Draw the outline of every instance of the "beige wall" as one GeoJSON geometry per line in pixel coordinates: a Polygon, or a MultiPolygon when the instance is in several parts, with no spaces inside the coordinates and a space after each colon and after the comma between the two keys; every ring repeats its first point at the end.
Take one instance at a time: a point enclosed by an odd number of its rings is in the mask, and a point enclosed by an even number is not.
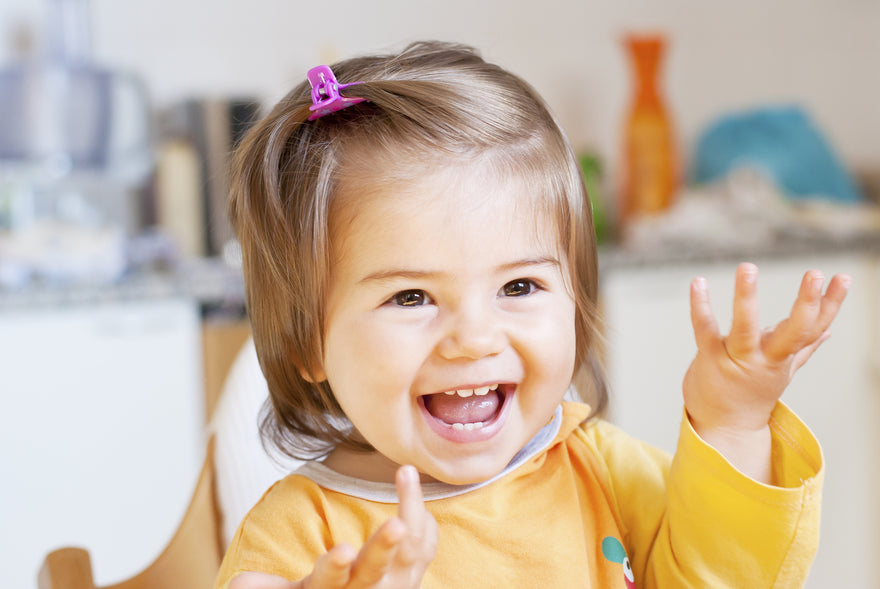
{"type": "MultiPolygon", "coordinates": [[[[425,38],[458,40],[479,46],[486,55],[527,78],[548,98],[576,146],[596,148],[613,167],[619,127],[629,88],[628,70],[619,46],[619,35],[628,28],[660,28],[670,32],[673,41],[664,83],[686,150],[703,125],[724,111],[763,103],[796,101],[805,105],[850,164],[880,166],[880,71],[875,64],[880,54],[880,0],[620,0],[337,0],[320,10],[317,3],[293,0],[91,0],[95,55],[103,62],[142,73],[158,106],[185,96],[252,93],[272,101],[316,63],[365,51],[397,47],[404,41],[425,38]]],[[[13,29],[38,25],[47,0],[4,0],[0,8],[1,57],[9,57],[13,29]]]]}

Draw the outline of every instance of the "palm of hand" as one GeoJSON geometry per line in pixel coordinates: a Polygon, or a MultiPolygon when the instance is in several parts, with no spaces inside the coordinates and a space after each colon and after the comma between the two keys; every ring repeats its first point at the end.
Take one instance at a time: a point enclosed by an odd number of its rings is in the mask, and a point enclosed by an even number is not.
{"type": "Polygon", "coordinates": [[[411,465],[398,469],[396,482],[399,498],[398,516],[390,519],[374,532],[359,551],[347,544],[336,545],[318,558],[310,575],[298,581],[290,581],[278,576],[254,572],[241,573],[230,582],[229,589],[418,589],[425,573],[436,552],[438,536],[437,522],[425,508],[417,471],[411,465]]]}
{"type": "Polygon", "coordinates": [[[337,545],[319,558],[311,575],[297,584],[292,585],[291,589],[418,589],[425,573],[436,552],[438,533],[436,521],[425,508],[417,471],[409,465],[398,470],[396,483],[400,500],[398,516],[387,521],[371,536],[359,551],[348,545],[337,545]]]}
{"type": "Polygon", "coordinates": [[[838,275],[831,280],[824,295],[822,291],[824,279],[821,273],[813,270],[805,274],[789,317],[772,329],[762,331],[758,324],[757,267],[743,263],[738,269],[735,289],[733,321],[729,335],[721,336],[710,306],[704,279],[695,279],[691,289],[691,315],[698,351],[686,374],[683,389],[686,409],[696,430],[756,431],[767,426],[771,411],[796,372],[830,335],[829,328],[846,295],[850,280],[848,276],[838,275]]]}

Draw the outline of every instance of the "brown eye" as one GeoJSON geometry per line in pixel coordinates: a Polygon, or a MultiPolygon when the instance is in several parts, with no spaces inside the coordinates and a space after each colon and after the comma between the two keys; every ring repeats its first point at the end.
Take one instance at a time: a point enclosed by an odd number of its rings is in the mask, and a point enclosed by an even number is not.
{"type": "Polygon", "coordinates": [[[517,279],[504,285],[502,292],[504,296],[515,297],[531,294],[536,289],[535,285],[531,280],[525,279],[517,279]]]}
{"type": "Polygon", "coordinates": [[[407,290],[396,294],[392,299],[393,303],[402,307],[412,307],[421,306],[427,304],[430,299],[424,291],[418,290],[407,290]]]}

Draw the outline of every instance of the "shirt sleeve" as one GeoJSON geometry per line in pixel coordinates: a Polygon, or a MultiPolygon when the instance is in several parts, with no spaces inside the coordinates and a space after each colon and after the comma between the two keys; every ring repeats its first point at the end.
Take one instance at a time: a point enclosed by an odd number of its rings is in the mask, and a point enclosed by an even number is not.
{"type": "Polygon", "coordinates": [[[243,572],[252,571],[272,574],[293,581],[301,579],[310,574],[314,563],[318,557],[329,549],[330,541],[327,537],[323,496],[318,486],[303,477],[292,475],[283,479],[270,488],[243,520],[232,539],[224,557],[215,585],[215,589],[225,589],[233,578],[243,572]],[[299,549],[293,554],[288,548],[294,541],[299,549]],[[308,518],[301,517],[303,513],[317,514],[308,518]]]}
{"type": "Polygon", "coordinates": [[[624,537],[639,587],[646,589],[673,587],[722,587],[783,588],[803,586],[817,547],[823,465],[821,449],[811,431],[781,402],[771,415],[773,486],[754,481],[736,470],[719,452],[699,438],[685,415],[682,420],[678,447],[673,458],[629,437],[607,423],[598,427],[594,439],[607,467],[624,537]]]}

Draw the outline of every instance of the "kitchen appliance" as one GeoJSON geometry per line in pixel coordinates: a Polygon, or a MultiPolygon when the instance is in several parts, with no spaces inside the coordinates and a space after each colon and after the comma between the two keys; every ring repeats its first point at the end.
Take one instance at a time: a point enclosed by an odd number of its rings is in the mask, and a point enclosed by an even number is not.
{"type": "Polygon", "coordinates": [[[136,196],[148,178],[153,164],[148,97],[143,82],[136,76],[94,63],[89,56],[88,0],[47,0],[47,47],[38,59],[9,64],[0,69],[0,285],[24,282],[35,276],[52,279],[113,278],[124,269],[124,237],[137,228],[139,207],[136,196]]]}

